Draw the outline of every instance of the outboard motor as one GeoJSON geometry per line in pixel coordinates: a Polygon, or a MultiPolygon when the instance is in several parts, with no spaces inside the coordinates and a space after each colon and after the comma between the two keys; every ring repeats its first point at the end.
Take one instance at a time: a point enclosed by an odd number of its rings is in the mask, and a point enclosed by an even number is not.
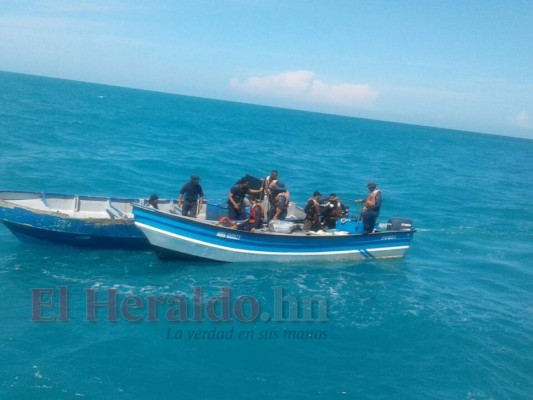
{"type": "Polygon", "coordinates": [[[388,220],[387,227],[387,231],[402,230],[411,230],[412,228],[412,221],[411,219],[399,218],[392,218],[388,220]]]}

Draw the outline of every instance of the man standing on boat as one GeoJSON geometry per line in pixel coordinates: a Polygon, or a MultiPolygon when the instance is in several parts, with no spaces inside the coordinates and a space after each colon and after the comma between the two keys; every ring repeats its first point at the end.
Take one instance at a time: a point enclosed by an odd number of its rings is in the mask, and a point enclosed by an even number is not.
{"type": "Polygon", "coordinates": [[[359,203],[364,203],[363,208],[361,215],[363,222],[363,234],[368,234],[373,232],[377,217],[379,216],[382,199],[381,193],[379,189],[377,189],[377,184],[372,181],[367,184],[367,187],[370,193],[365,200],[361,199],[355,201],[359,203]]]}
{"type": "Polygon", "coordinates": [[[228,216],[232,221],[242,220],[246,220],[245,196],[250,193],[254,194],[263,192],[263,188],[259,189],[253,189],[249,188],[249,183],[248,178],[244,177],[239,180],[230,190],[228,197],[228,216]]]}
{"type": "Polygon", "coordinates": [[[325,208],[323,215],[324,220],[323,225],[324,223],[324,228],[329,229],[336,229],[337,219],[341,217],[343,213],[342,209],[342,205],[338,197],[334,192],[330,196],[325,208]]]}
{"type": "Polygon", "coordinates": [[[190,178],[190,182],[186,183],[182,188],[179,193],[178,200],[178,207],[181,207],[182,213],[183,216],[187,216],[196,217],[202,208],[204,195],[202,187],[199,183],[200,179],[197,175],[192,175],[190,178]]]}
{"type": "Polygon", "coordinates": [[[263,181],[263,191],[264,189],[263,196],[267,197],[268,205],[267,211],[269,214],[270,210],[274,208],[274,204],[275,196],[273,190],[276,185],[278,181],[278,170],[272,170],[270,175],[266,177],[263,181]]]}

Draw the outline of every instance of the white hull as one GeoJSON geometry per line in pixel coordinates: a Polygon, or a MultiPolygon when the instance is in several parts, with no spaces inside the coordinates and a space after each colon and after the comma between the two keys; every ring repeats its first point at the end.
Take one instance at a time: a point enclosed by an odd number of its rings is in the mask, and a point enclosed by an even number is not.
{"type": "Polygon", "coordinates": [[[320,261],[324,262],[339,261],[363,260],[375,258],[399,258],[403,257],[409,246],[402,245],[398,246],[383,247],[372,249],[358,249],[339,251],[305,252],[292,252],[254,251],[219,245],[180,235],[153,227],[136,221],[137,226],[143,232],[153,246],[168,251],[199,258],[223,262],[315,262],[320,261]]]}

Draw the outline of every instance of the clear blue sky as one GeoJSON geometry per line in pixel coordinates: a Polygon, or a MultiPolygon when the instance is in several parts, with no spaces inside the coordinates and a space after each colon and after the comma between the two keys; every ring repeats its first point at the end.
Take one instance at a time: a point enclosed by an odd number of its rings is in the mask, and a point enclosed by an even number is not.
{"type": "Polygon", "coordinates": [[[380,1],[336,0],[155,0],[149,1],[101,0],[1,0],[0,5],[0,70],[25,73],[212,98],[463,130],[533,138],[533,0],[380,1]]]}

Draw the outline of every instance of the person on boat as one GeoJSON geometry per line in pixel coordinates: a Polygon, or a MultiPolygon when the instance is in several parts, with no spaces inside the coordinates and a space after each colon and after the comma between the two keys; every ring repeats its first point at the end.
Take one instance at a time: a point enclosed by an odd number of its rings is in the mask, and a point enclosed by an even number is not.
{"type": "Polygon", "coordinates": [[[272,202],[273,200],[271,193],[272,190],[276,184],[278,180],[278,171],[276,170],[272,170],[270,175],[266,177],[263,181],[263,184],[264,194],[269,200],[269,202],[272,202]]]}
{"type": "Polygon", "coordinates": [[[322,195],[319,191],[315,191],[312,197],[308,200],[304,209],[306,215],[302,230],[306,231],[317,231],[322,229],[320,221],[320,209],[319,200],[322,195]]]}
{"type": "Polygon", "coordinates": [[[377,184],[372,181],[367,184],[367,187],[370,193],[366,199],[359,199],[355,201],[359,203],[363,203],[363,207],[361,215],[363,222],[363,234],[373,233],[376,220],[379,215],[382,202],[382,198],[381,191],[377,188],[377,184]]]}
{"type": "Polygon", "coordinates": [[[246,218],[245,196],[248,194],[262,193],[263,188],[259,189],[251,189],[249,186],[249,182],[247,178],[243,176],[230,190],[228,197],[228,216],[231,220],[235,221],[240,220],[245,220],[246,218]]]}
{"type": "Polygon", "coordinates": [[[269,210],[271,217],[268,221],[283,220],[286,218],[289,204],[290,200],[290,195],[285,186],[279,179],[277,183],[272,189],[275,194],[273,207],[269,210]]]}
{"type": "Polygon", "coordinates": [[[182,211],[182,216],[187,216],[196,217],[201,210],[203,205],[203,201],[204,193],[202,188],[200,184],[200,177],[196,175],[192,175],[189,182],[184,185],[181,189],[179,193],[178,199],[178,207],[180,207],[182,211]]]}
{"type": "Polygon", "coordinates": [[[156,194],[152,194],[149,199],[147,205],[148,207],[158,209],[158,195],[156,194]]]}
{"type": "Polygon", "coordinates": [[[343,212],[341,203],[338,197],[335,193],[331,193],[328,200],[326,204],[325,209],[323,213],[324,223],[323,221],[324,228],[329,229],[336,229],[337,219],[341,217],[343,212]]]}
{"type": "Polygon", "coordinates": [[[242,223],[237,225],[237,229],[245,231],[254,232],[258,229],[263,228],[264,217],[264,213],[263,209],[261,205],[261,201],[253,195],[249,195],[248,199],[251,205],[250,210],[250,215],[248,219],[242,223]]]}

